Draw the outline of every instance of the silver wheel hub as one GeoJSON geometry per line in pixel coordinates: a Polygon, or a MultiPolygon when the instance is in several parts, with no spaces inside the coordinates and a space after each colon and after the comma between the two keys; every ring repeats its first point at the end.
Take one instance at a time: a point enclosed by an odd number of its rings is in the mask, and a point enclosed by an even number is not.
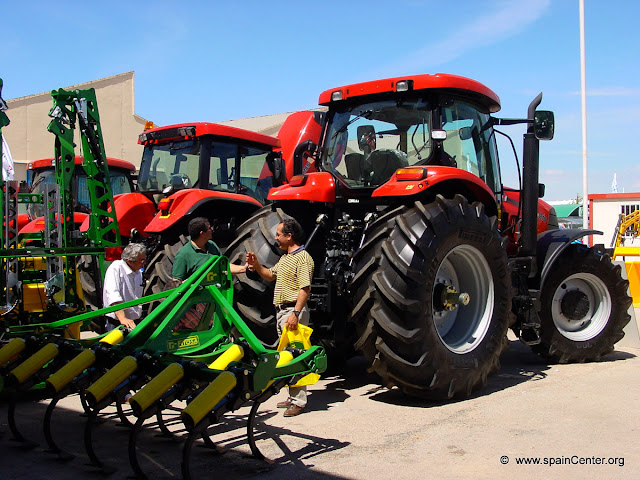
{"type": "Polygon", "coordinates": [[[567,338],[574,341],[587,341],[600,334],[607,324],[612,311],[612,300],[607,288],[600,278],[590,273],[579,273],[567,277],[557,288],[552,299],[551,312],[554,324],[560,333],[567,338]]]}
{"type": "Polygon", "coordinates": [[[451,250],[442,261],[437,272],[432,294],[433,302],[433,316],[439,337],[451,352],[462,354],[472,351],[482,342],[491,323],[494,304],[494,285],[490,267],[483,254],[477,249],[469,245],[460,245],[451,250]]]}

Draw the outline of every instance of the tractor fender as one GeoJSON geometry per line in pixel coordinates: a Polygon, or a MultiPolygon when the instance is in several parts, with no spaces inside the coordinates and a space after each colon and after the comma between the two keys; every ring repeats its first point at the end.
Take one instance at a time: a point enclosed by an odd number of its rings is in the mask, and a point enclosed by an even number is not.
{"type": "Polygon", "coordinates": [[[434,165],[414,166],[404,169],[414,172],[423,170],[422,178],[411,179],[399,178],[397,170],[389,180],[374,191],[371,197],[404,197],[418,195],[428,191],[433,194],[441,194],[448,198],[450,193],[460,193],[471,201],[479,201],[487,207],[488,215],[495,215],[497,211],[495,195],[484,181],[476,175],[459,168],[434,165]]]}
{"type": "Polygon", "coordinates": [[[548,230],[539,234],[537,240],[537,260],[540,270],[540,288],[541,290],[547,276],[551,270],[556,261],[567,247],[573,242],[585,236],[597,234],[602,234],[602,232],[597,230],[569,229],[557,229],[555,230],[548,230]]]}
{"type": "Polygon", "coordinates": [[[152,200],[140,193],[135,192],[133,193],[122,194],[114,196],[114,204],[119,228],[121,236],[129,237],[133,228],[143,234],[145,228],[153,218],[157,212],[156,206],[152,200]]]}
{"type": "Polygon", "coordinates": [[[162,216],[162,212],[158,212],[148,224],[144,230],[146,234],[158,234],[164,232],[175,224],[191,214],[200,207],[208,202],[221,201],[240,203],[253,207],[257,210],[263,206],[259,201],[247,195],[214,191],[202,189],[188,189],[179,191],[168,197],[171,201],[168,214],[162,216]]]}
{"type": "Polygon", "coordinates": [[[335,203],[336,199],[336,186],[334,177],[328,172],[313,172],[301,176],[297,176],[287,184],[270,189],[268,199],[273,201],[280,200],[297,200],[335,203]]]}
{"type": "MultiPolygon", "coordinates": [[[[19,230],[19,234],[26,233],[37,233],[41,232],[45,230],[45,221],[44,217],[39,217],[33,220],[32,220],[25,225],[19,230]]],[[[76,226],[81,225],[88,219],[88,214],[81,212],[74,212],[74,223],[76,226]]],[[[64,219],[60,222],[64,223],[64,219]]]]}

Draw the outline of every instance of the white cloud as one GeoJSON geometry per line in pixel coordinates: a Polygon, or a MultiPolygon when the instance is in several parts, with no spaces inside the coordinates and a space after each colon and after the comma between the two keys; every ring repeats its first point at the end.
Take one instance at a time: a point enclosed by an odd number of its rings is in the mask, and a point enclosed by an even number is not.
{"type": "MultiPolygon", "coordinates": [[[[468,23],[464,23],[464,17],[459,17],[457,27],[439,40],[428,44],[417,50],[412,51],[403,58],[395,62],[381,66],[377,71],[391,72],[414,71],[423,69],[427,70],[433,67],[453,60],[473,50],[497,43],[524,30],[531,24],[538,20],[546,11],[550,4],[550,0],[533,1],[529,0],[496,1],[490,6],[483,2],[477,4],[488,13],[476,17],[468,23]]],[[[470,14],[467,18],[474,17],[470,14]]]]}

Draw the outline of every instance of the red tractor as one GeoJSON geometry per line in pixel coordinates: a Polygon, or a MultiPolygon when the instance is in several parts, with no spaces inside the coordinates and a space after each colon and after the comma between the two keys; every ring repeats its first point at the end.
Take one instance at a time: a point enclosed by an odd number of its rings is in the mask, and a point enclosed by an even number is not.
{"type": "MultiPolygon", "coordinates": [[[[73,182],[72,191],[77,193],[74,199],[74,221],[82,231],[87,229],[88,222],[81,228],[91,211],[91,206],[87,184],[87,176],[85,171],[82,167],[83,159],[79,156],[75,157],[75,169],[73,173],[73,182]]],[[[111,187],[115,200],[119,195],[132,193],[135,189],[134,178],[136,167],[130,162],[107,156],[107,163],[109,170],[111,187]]],[[[29,163],[27,171],[27,184],[30,193],[44,194],[46,185],[56,185],[56,176],[52,158],[33,161],[29,163]]],[[[27,213],[19,214],[18,219],[20,233],[41,232],[44,228],[44,206],[40,204],[28,204],[27,213]]],[[[123,217],[124,225],[119,225],[122,234],[128,236],[130,231],[126,229],[126,224],[140,212],[128,212],[123,217]]]]}
{"type": "MultiPolygon", "coordinates": [[[[486,384],[487,376],[499,369],[499,357],[506,347],[508,327],[540,354],[556,362],[595,360],[613,349],[629,319],[627,283],[601,247],[589,248],[574,241],[593,231],[558,229],[554,210],[538,198],[544,187],[538,183],[538,140],[553,138],[553,113],[536,110],[542,96],[533,101],[525,119],[499,119],[491,116],[500,110],[500,97],[481,83],[460,76],[437,74],[385,79],[336,88],[321,93],[319,103],[328,108],[318,140],[303,142],[295,149],[294,170],[301,173],[303,162],[311,158],[316,171],[295,175],[288,184],[273,188],[267,198],[274,203],[262,209],[241,226],[226,253],[232,262],[243,263],[245,251],[255,251],[263,265],[274,265],[280,253],[273,240],[277,224],[287,215],[296,218],[310,234],[306,247],[316,264],[309,306],[316,340],[337,351],[352,348],[363,353],[386,386],[397,385],[405,394],[434,399],[462,398],[486,384]],[[515,190],[502,186],[496,143],[496,125],[525,124],[522,186],[515,190]]],[[[267,344],[276,342],[271,286],[251,274],[239,276],[236,287],[236,308],[267,344]]]]}
{"type": "MultiPolygon", "coordinates": [[[[265,205],[270,188],[286,182],[286,177],[294,174],[292,161],[281,157],[281,139],[233,127],[210,123],[194,123],[154,128],[143,132],[138,139],[144,149],[138,180],[137,198],[125,196],[122,203],[152,206],[155,216],[144,219],[144,226],[137,229],[149,247],[149,262],[146,269],[146,294],[161,291],[170,278],[175,255],[187,241],[187,223],[193,218],[200,216],[207,217],[215,227],[213,240],[221,247],[225,247],[233,240],[235,229],[265,205]]],[[[320,114],[305,112],[290,119],[288,131],[293,137],[283,136],[282,144],[295,146],[301,139],[317,137],[320,131],[320,114]]],[[[119,218],[121,205],[116,201],[116,209],[119,218]]]]}

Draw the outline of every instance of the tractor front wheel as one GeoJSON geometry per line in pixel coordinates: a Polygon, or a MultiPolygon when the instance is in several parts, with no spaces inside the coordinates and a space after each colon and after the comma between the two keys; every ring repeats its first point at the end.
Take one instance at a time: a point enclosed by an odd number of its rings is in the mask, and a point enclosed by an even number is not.
{"type": "Polygon", "coordinates": [[[629,282],[621,277],[621,267],[612,263],[608,255],[604,254],[597,249],[578,244],[571,245],[556,262],[544,282],[541,294],[541,343],[532,347],[535,352],[555,362],[562,363],[594,361],[613,350],[615,344],[624,336],[623,329],[632,317],[627,313],[632,301],[627,292],[629,282]]]}

